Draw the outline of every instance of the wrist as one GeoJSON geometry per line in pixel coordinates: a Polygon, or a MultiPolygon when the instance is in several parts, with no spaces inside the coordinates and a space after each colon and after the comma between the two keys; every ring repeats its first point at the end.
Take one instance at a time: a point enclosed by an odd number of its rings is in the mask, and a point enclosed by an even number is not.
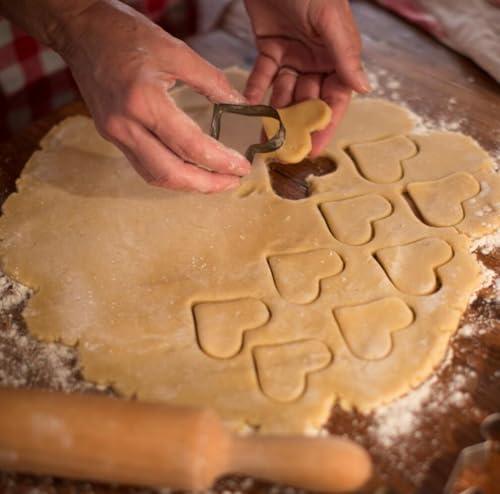
{"type": "MultiPolygon", "coordinates": [[[[131,40],[137,36],[137,32],[143,24],[152,24],[149,20],[127,5],[120,0],[82,0],[78,9],[67,8],[60,16],[57,27],[52,31],[52,38],[51,45],[70,65],[73,60],[85,60],[91,64],[95,56],[105,52],[110,53],[106,49],[112,44],[129,35],[131,40]]],[[[51,0],[56,1],[68,2],[66,0],[51,0]]]]}
{"type": "Polygon", "coordinates": [[[42,43],[60,52],[64,51],[66,45],[68,41],[71,24],[85,11],[95,4],[104,0],[73,0],[69,2],[66,0],[38,0],[35,2],[31,0],[0,0],[0,13],[19,27],[42,43]]]}
{"type": "Polygon", "coordinates": [[[51,4],[52,15],[48,16],[44,24],[44,38],[42,42],[49,46],[66,59],[70,58],[75,46],[82,37],[86,30],[87,15],[101,0],[79,0],[75,2],[68,2],[65,0],[47,0],[51,4]]]}

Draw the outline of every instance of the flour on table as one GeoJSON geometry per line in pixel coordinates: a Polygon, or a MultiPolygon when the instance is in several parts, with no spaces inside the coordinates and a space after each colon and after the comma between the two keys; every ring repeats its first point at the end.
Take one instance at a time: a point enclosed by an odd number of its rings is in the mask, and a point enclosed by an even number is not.
{"type": "MultiPolygon", "coordinates": [[[[374,67],[369,67],[367,71],[368,76],[372,89],[371,95],[385,98],[395,102],[408,109],[415,120],[415,133],[420,133],[425,134],[435,130],[450,131],[463,131],[468,122],[467,114],[461,109],[457,98],[452,96],[447,98],[444,102],[447,106],[440,114],[439,118],[428,118],[415,114],[402,95],[394,89],[399,89],[402,85],[401,81],[396,76],[385,69],[374,67]]],[[[499,143],[494,149],[488,149],[493,160],[496,170],[500,164],[500,125],[495,128],[489,129],[493,142],[499,143]]],[[[471,83],[476,82],[472,76],[466,79],[471,83]]]]}

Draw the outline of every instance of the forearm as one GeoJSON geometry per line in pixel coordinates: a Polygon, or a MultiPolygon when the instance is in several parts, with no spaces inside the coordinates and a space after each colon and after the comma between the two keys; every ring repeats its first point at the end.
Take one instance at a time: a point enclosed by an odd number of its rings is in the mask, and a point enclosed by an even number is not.
{"type": "Polygon", "coordinates": [[[0,14],[8,19],[44,44],[51,47],[60,53],[64,52],[69,36],[69,27],[73,20],[88,8],[102,0],[22,0],[0,0],[0,14]]]}

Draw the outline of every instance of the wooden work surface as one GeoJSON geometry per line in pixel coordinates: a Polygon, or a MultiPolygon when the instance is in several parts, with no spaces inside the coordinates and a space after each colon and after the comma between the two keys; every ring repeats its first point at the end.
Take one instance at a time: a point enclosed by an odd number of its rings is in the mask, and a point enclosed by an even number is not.
{"type": "MultiPolygon", "coordinates": [[[[449,399],[448,389],[456,393],[456,375],[469,376],[462,381],[467,389],[459,389],[468,399],[422,406],[418,411],[418,424],[399,440],[387,441],[373,417],[346,413],[337,408],[333,410],[328,429],[333,433],[346,434],[368,446],[377,466],[377,477],[366,492],[371,492],[380,485],[389,486],[396,492],[430,494],[441,492],[458,453],[463,447],[480,441],[478,425],[487,414],[500,410],[500,338],[498,298],[493,297],[491,289],[484,289],[464,316],[462,324],[470,323],[475,329],[472,334],[459,334],[452,342],[453,356],[448,366],[438,372],[432,395],[436,401],[449,399]]],[[[354,1],[352,5],[364,39],[364,59],[379,86],[375,93],[403,102],[417,113],[433,121],[460,121],[460,131],[475,137],[484,148],[498,157],[500,146],[500,90],[498,85],[472,63],[442,46],[424,33],[366,1],[354,1]]],[[[24,164],[35,149],[41,137],[56,123],[67,116],[85,112],[84,104],[77,102],[34,124],[10,141],[0,145],[0,202],[14,189],[14,183],[24,164]]],[[[0,491],[13,494],[67,492],[145,492],[134,489],[100,486],[82,483],[3,474],[0,478],[0,491]]],[[[279,194],[292,198],[302,197],[308,192],[304,178],[311,172],[318,174],[327,172],[328,164],[321,161],[317,163],[273,169],[273,185],[279,194]]],[[[220,482],[216,489],[249,492],[279,492],[278,488],[261,483],[229,478],[220,482]]],[[[489,254],[478,256],[488,267],[500,274],[500,253],[498,249],[489,254]]],[[[401,409],[401,421],[409,420],[401,409]]],[[[408,401],[409,408],[416,405],[408,401]]]]}

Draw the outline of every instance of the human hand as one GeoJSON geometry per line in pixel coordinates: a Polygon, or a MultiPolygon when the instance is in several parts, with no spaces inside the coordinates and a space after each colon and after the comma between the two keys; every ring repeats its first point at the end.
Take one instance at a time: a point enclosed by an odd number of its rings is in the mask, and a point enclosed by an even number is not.
{"type": "Polygon", "coordinates": [[[147,182],[167,188],[208,192],[222,191],[238,186],[240,177],[250,172],[250,165],[244,157],[204,133],[194,121],[178,108],[168,92],[179,79],[214,102],[242,103],[244,99],[230,84],[223,73],[201,58],[182,42],[173,37],[132,9],[115,0],[106,0],[94,3],[71,21],[67,28],[69,41],[61,53],[68,63],[100,133],[119,147],[135,168],[147,182]]]}
{"type": "Polygon", "coordinates": [[[326,129],[313,135],[313,147],[311,155],[317,155],[330,139],[333,132],[347,108],[353,90],[362,93],[370,91],[369,82],[362,68],[360,59],[361,41],[350,10],[348,0],[244,0],[250,17],[255,35],[259,54],[248,82],[245,94],[250,103],[257,103],[261,101],[266,91],[272,86],[271,104],[278,108],[308,99],[321,98],[332,108],[332,121],[326,129]]]}

